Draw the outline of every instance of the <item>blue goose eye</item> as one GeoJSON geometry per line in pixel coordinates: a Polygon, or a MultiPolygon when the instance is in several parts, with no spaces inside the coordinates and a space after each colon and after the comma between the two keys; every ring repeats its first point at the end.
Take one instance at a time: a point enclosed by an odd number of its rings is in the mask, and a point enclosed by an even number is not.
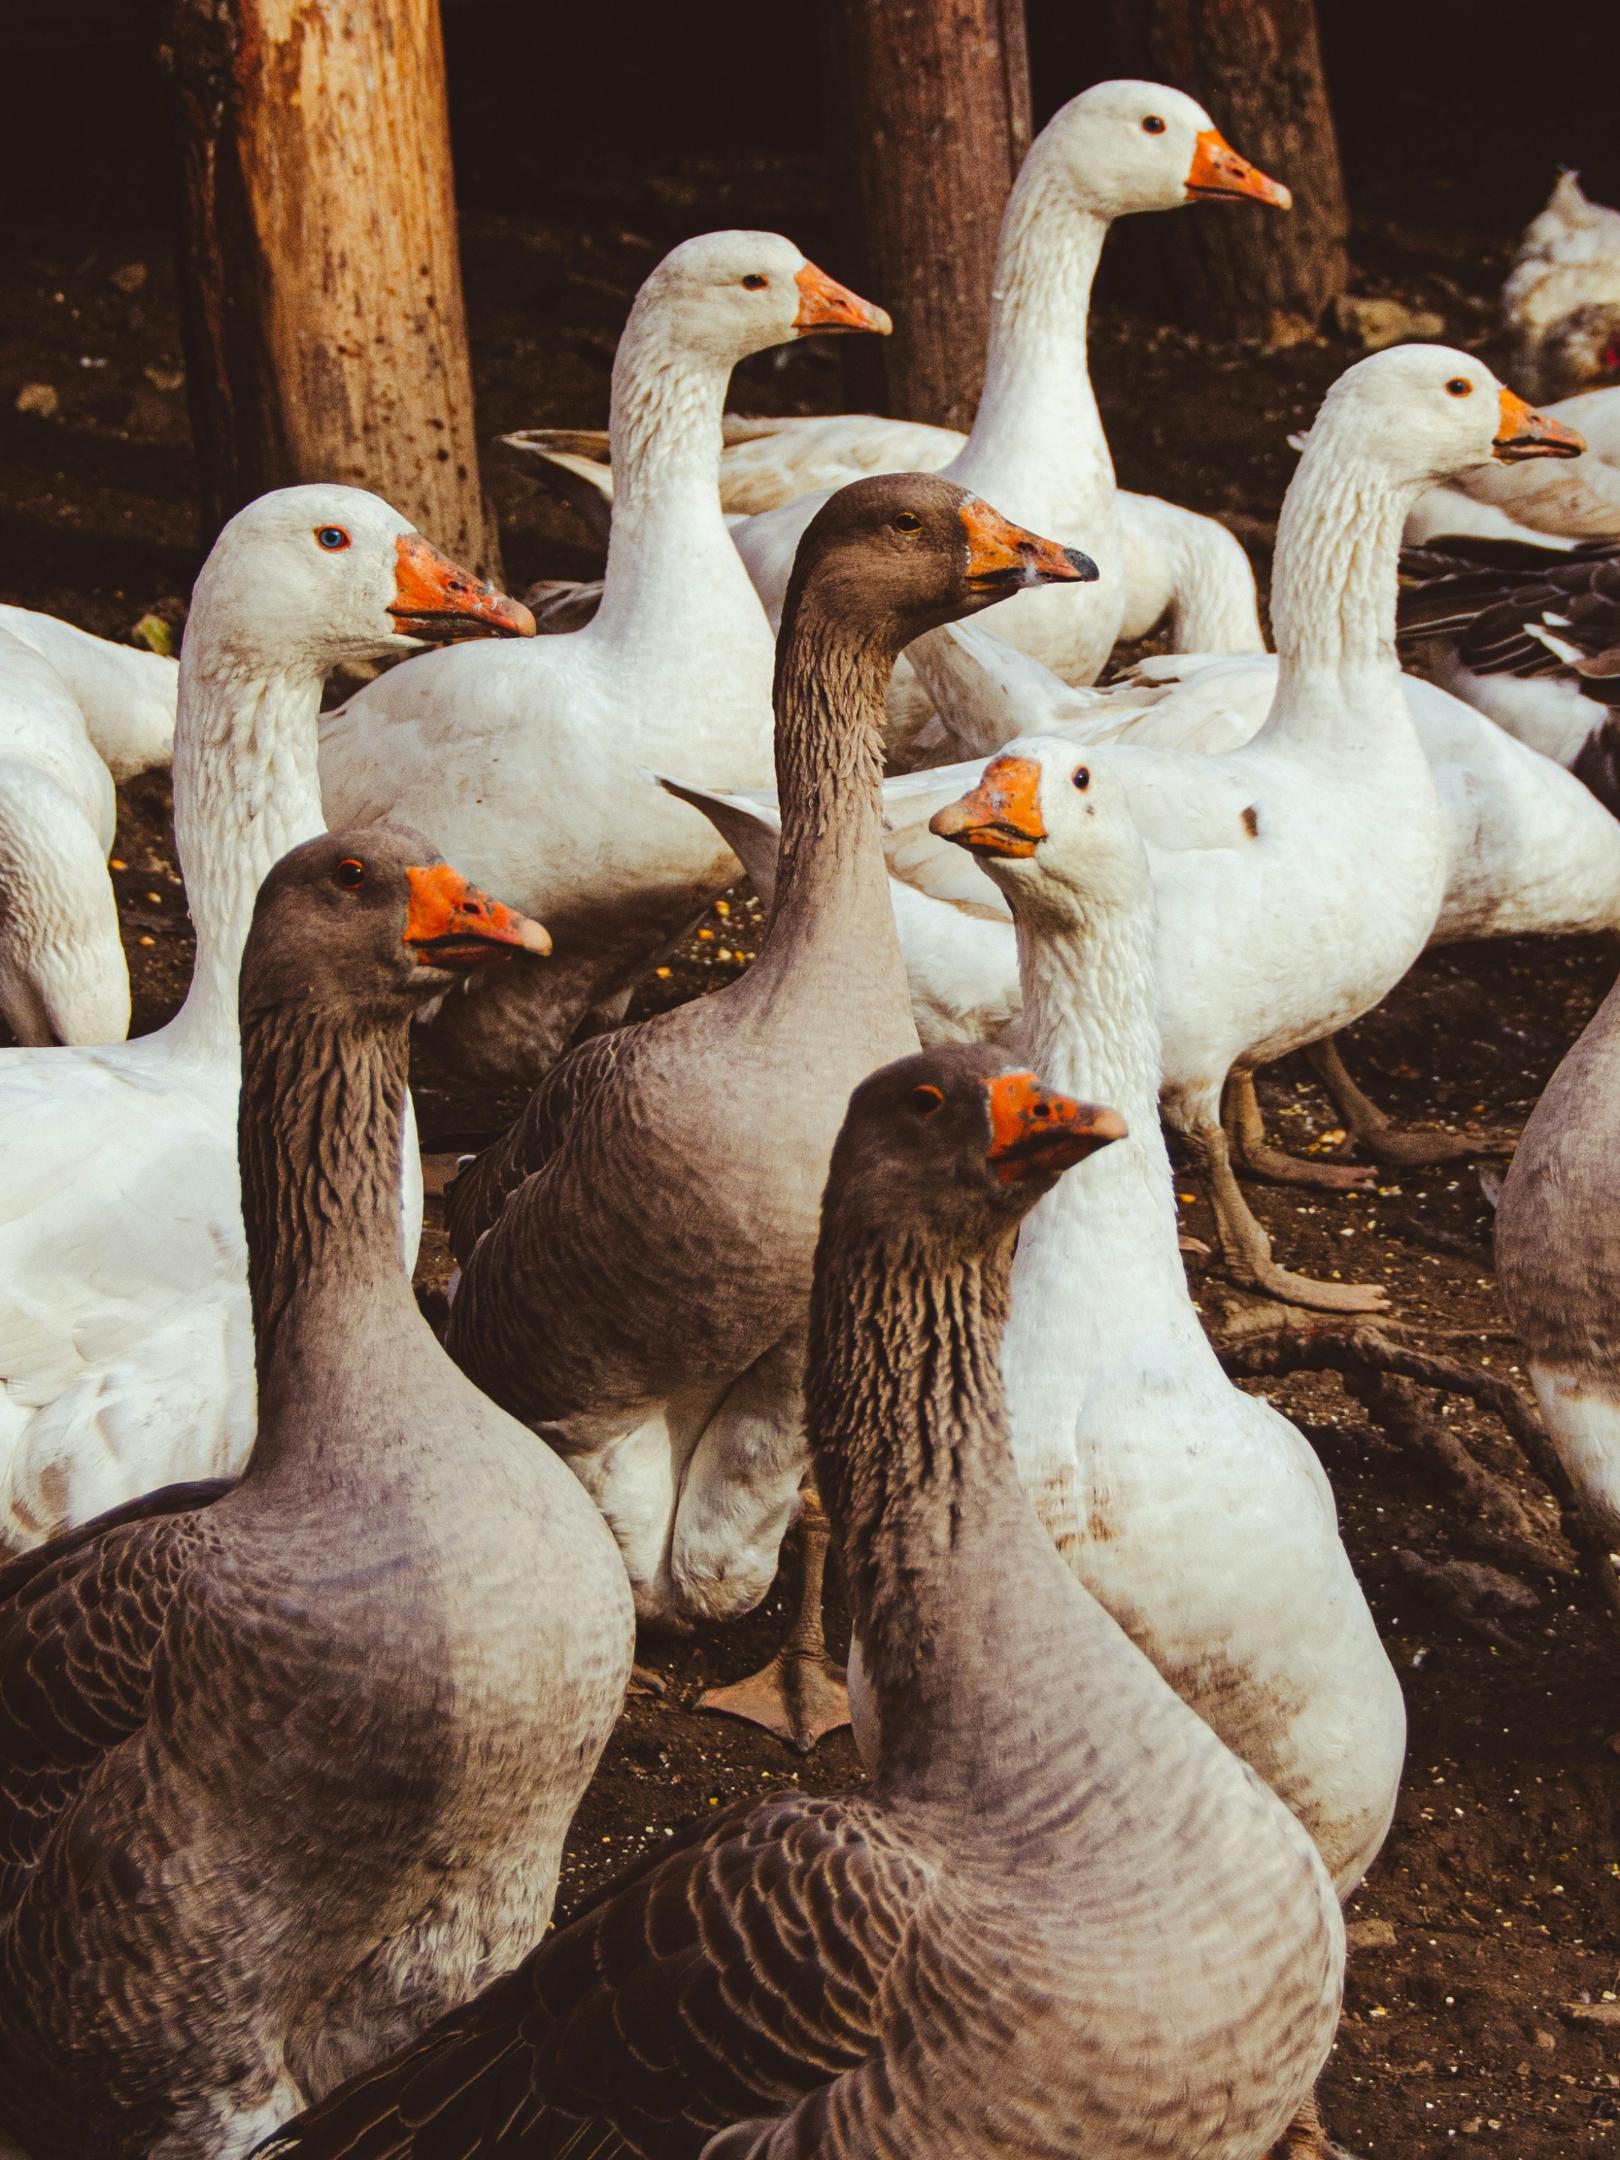
{"type": "Polygon", "coordinates": [[[1072,777],[1072,784],[1078,791],[1084,791],[1089,787],[1090,779],[1089,767],[1081,766],[1074,770],[1072,777]]]}
{"type": "Polygon", "coordinates": [[[332,525],[317,529],[315,536],[320,547],[328,551],[336,551],[346,548],[351,544],[349,534],[342,528],[332,525]]]}

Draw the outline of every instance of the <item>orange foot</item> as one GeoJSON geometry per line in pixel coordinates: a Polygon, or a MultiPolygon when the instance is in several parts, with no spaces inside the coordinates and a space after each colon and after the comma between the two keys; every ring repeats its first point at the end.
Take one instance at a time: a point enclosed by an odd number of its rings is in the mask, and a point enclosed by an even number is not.
{"type": "Polygon", "coordinates": [[[744,1719],[766,1728],[799,1753],[809,1753],[822,1736],[851,1722],[845,1674],[821,1653],[787,1647],[761,1670],[736,1684],[705,1692],[698,1708],[744,1719]]]}
{"type": "Polygon", "coordinates": [[[1357,2160],[1355,2156],[1333,2141],[1324,2127],[1314,2092],[1302,2105],[1283,2137],[1271,2149],[1268,2160],[1357,2160]]]}

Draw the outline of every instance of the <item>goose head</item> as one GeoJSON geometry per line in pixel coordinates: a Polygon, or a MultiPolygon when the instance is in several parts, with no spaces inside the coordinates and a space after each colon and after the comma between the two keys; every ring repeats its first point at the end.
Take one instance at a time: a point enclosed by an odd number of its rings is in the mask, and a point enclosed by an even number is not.
{"type": "Polygon", "coordinates": [[[444,555],[387,502],[366,491],[333,483],[279,489],[248,504],[225,525],[199,575],[193,598],[193,624],[205,615],[219,664],[252,672],[287,668],[303,661],[318,675],[347,660],[368,659],[471,636],[529,636],[535,631],[529,611],[444,555]]]}
{"type": "Polygon", "coordinates": [[[1476,358],[1446,346],[1415,344],[1387,349],[1358,362],[1332,385],[1305,442],[1308,452],[1335,445],[1400,488],[1421,488],[1493,461],[1512,462],[1535,457],[1573,457],[1585,450],[1584,438],[1562,422],[1536,412],[1476,358]]]}
{"type": "Polygon", "coordinates": [[[1146,907],[1152,891],[1148,857],[1131,807],[1119,749],[1077,748],[1072,738],[1032,735],[1018,738],[987,764],[976,786],[930,819],[931,832],[973,854],[1020,916],[1070,924],[1099,912],[1146,907]]]}
{"type": "Polygon", "coordinates": [[[1011,1228],[1066,1170],[1126,1134],[1125,1120],[1111,1108],[1084,1103],[1050,1088],[1027,1066],[993,1044],[961,1044],[915,1054],[882,1068],[855,1088],[833,1156],[826,1190],[829,1225],[836,1209],[842,1231],[892,1237],[898,1219],[930,1246],[969,1250],[997,1227],[1011,1228]]]}
{"type": "Polygon", "coordinates": [[[888,314],[840,284],[807,259],[790,240],[770,232],[731,230],[700,235],[678,245],[655,267],[638,294],[631,322],[656,319],[665,341],[726,370],[749,355],[807,336],[863,330],[885,335],[893,328],[888,314]]]}
{"type": "Polygon", "coordinates": [[[879,642],[896,651],[927,630],[979,611],[1028,587],[1096,580],[1097,566],[1086,554],[1013,524],[978,497],[935,474],[888,474],[855,481],[833,494],[806,529],[797,553],[783,621],[796,611],[799,597],[813,593],[819,605],[868,624],[879,642]]]}
{"type": "Polygon", "coordinates": [[[241,979],[241,1012],[294,1002],[306,1009],[336,1008],[384,1019],[425,1006],[473,969],[551,951],[550,936],[540,925],[485,895],[442,859],[423,837],[402,827],[375,825],[324,834],[290,851],[275,864],[259,888],[241,979]]]}
{"type": "Polygon", "coordinates": [[[1136,212],[1166,210],[1200,200],[1250,200],[1285,209],[1292,203],[1289,189],[1265,175],[1227,144],[1205,108],[1181,91],[1149,81],[1122,79],[1095,84],[1066,103],[1048,124],[1031,155],[1066,177],[1079,204],[1106,219],[1136,212]]]}

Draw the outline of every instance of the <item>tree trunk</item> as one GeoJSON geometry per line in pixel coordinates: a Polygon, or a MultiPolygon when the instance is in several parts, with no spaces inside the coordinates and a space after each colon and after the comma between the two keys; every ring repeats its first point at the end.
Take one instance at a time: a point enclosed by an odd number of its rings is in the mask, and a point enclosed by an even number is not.
{"type": "Polygon", "coordinates": [[[860,261],[851,274],[894,315],[895,334],[856,363],[882,363],[876,399],[888,413],[939,424],[970,428],[982,382],[996,241],[1009,186],[1030,144],[1031,114],[1023,0],[844,0],[835,28],[842,80],[844,155],[861,229],[860,261]]]}
{"type": "Polygon", "coordinates": [[[1200,100],[1238,150],[1293,191],[1295,207],[1287,214],[1209,204],[1179,216],[1132,220],[1137,288],[1163,318],[1221,337],[1260,337],[1268,343],[1285,343],[1311,329],[1346,282],[1348,221],[1336,134],[1322,70],[1315,0],[1112,0],[1116,49],[1121,70],[1174,84],[1200,100]]]}
{"type": "Polygon", "coordinates": [[[455,221],[441,31],[436,0],[174,0],[174,56],[184,127],[183,291],[190,400],[206,514],[212,529],[259,492],[298,481],[333,480],[374,489],[458,558],[492,574],[498,570],[496,529],[482,497],[455,221]]]}

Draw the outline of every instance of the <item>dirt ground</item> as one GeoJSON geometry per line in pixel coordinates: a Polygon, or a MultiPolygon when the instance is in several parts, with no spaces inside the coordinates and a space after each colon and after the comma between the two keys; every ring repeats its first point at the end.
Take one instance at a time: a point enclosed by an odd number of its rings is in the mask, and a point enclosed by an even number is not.
{"type": "MultiPolygon", "coordinates": [[[[1614,1809],[1620,1782],[1620,1641],[1557,1534],[1552,1504],[1500,1427],[1466,1401],[1431,1411],[1523,1504],[1516,1527],[1429,1450],[1391,1442],[1332,1378],[1292,1377],[1270,1391],[1306,1427],[1337,1487],[1348,1542],[1407,1692],[1412,1736],[1403,1797],[1389,1843],[1354,1905],[1346,2015],[1325,2092],[1336,2133],[1369,2160],[1423,2160],[1474,2140],[1510,2160],[1620,2152],[1620,1854],[1614,1809]],[[1506,1568],[1523,1593],[1500,1619],[1463,1619],[1415,1577],[1458,1560],[1506,1568]]],[[[0,270],[0,594],[122,637],[148,611],[178,621],[195,560],[195,518],[172,275],[159,243],[113,253],[28,235],[0,270]]],[[[784,225],[820,253],[819,209],[797,168],[731,165],[658,173],[552,227],[482,214],[467,221],[466,258],[482,433],[526,423],[604,421],[612,343],[635,282],[678,233],[729,222],[784,225]]],[[[1121,479],[1228,517],[1264,569],[1291,457],[1284,440],[1355,353],[1332,339],[1275,355],[1203,344],[1106,307],[1093,332],[1094,367],[1121,479]]],[[[1608,984],[1615,956],[1597,943],[1521,942],[1431,957],[1383,1010],[1352,1030],[1348,1056],[1366,1086],[1402,1115],[1516,1127],[1608,984]]],[[[847,1734],[803,1764],[751,1729],[693,1712],[699,1690],[762,1663],[781,1625],[784,1586],[750,1622],[682,1645],[644,1647],[668,1694],[632,1700],[571,1837],[563,1907],[691,1816],[782,1780],[833,1788],[860,1776],[847,1734]]],[[[1353,1199],[1259,1188],[1258,1202],[1292,1265],[1387,1283],[1400,1337],[1514,1380],[1520,1371],[1492,1284],[1489,1210],[1473,1164],[1393,1177],[1353,1199]]],[[[126,789],[115,868],[141,1030],[172,1012],[187,980],[190,944],[161,778],[126,789]]],[[[1438,311],[1453,342],[1490,345],[1491,301],[1507,252],[1377,224],[1357,229],[1358,287],[1438,311]]],[[[595,568],[586,536],[494,453],[485,472],[502,514],[509,585],[595,568]]],[[[837,353],[813,345],[750,363],[732,393],[743,410],[836,408],[842,400],[837,353]]],[[[647,995],[669,1001],[735,972],[757,931],[757,909],[740,893],[647,995]]],[[[1339,1153],[1332,1110],[1303,1065],[1283,1065],[1262,1086],[1274,1126],[1292,1145],[1339,1153]]],[[[424,1131],[468,1125],[471,1110],[441,1074],[422,1073],[424,1131]]],[[[442,1273],[443,1243],[429,1230],[423,1280],[442,1273]]],[[[1185,1227],[1208,1235],[1207,1210],[1189,1196],[1185,1227]]],[[[1198,1282],[1212,1314],[1225,1303],[1216,1283],[1198,1282]]]]}

